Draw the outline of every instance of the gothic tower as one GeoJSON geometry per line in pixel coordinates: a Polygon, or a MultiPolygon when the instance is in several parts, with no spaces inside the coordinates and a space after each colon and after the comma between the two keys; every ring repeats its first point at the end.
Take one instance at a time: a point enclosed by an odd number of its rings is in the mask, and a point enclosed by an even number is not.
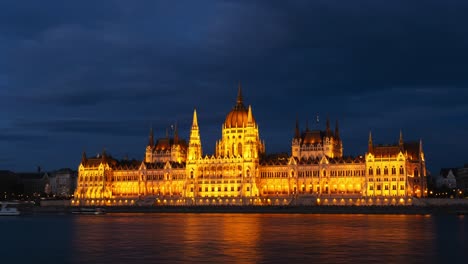
{"type": "Polygon", "coordinates": [[[191,128],[189,143],[188,152],[188,157],[187,162],[190,163],[194,163],[194,162],[202,157],[202,149],[200,136],[198,124],[197,115],[196,109],[195,108],[193,115],[192,127],[191,128]]]}

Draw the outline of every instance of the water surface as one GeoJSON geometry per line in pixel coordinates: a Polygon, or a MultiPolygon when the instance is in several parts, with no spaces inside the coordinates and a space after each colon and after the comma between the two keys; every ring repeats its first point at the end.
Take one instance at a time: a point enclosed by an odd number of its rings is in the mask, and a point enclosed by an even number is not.
{"type": "Polygon", "coordinates": [[[225,263],[372,263],[446,263],[450,261],[465,262],[468,256],[468,217],[449,215],[432,216],[410,215],[341,215],[267,214],[171,214],[109,214],[101,216],[52,215],[38,216],[4,217],[0,218],[1,232],[1,253],[2,263],[174,263],[202,262],[225,263]]]}

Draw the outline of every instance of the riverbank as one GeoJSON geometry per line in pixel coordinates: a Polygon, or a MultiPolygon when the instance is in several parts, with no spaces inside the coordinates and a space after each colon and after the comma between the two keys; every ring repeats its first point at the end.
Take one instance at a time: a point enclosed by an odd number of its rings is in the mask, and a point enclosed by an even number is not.
{"type": "MultiPolygon", "coordinates": [[[[448,214],[468,214],[468,206],[462,205],[432,206],[224,206],[219,206],[131,206],[105,207],[106,212],[111,214],[114,213],[242,213],[295,214],[390,214],[413,215],[448,214]]],[[[78,207],[27,207],[21,208],[21,212],[28,215],[41,214],[71,214],[78,207]]]]}

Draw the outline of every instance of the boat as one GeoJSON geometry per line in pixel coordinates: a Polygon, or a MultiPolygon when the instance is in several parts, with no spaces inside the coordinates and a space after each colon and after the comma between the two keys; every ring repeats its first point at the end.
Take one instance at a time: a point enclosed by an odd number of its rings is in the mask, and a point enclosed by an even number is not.
{"type": "Polygon", "coordinates": [[[20,211],[15,207],[11,205],[16,205],[19,203],[7,202],[0,202],[0,216],[16,216],[20,215],[20,211]]]}
{"type": "Polygon", "coordinates": [[[90,215],[99,215],[106,214],[105,210],[102,208],[82,208],[84,207],[77,209],[79,210],[72,211],[73,214],[90,215]]]}

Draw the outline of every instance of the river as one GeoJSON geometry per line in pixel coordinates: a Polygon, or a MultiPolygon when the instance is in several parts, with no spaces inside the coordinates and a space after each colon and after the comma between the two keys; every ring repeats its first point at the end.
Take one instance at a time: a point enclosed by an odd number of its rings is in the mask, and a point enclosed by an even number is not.
{"type": "Polygon", "coordinates": [[[0,263],[171,263],[354,263],[445,263],[453,261],[465,263],[468,256],[468,217],[452,215],[381,215],[299,214],[187,214],[180,213],[152,214],[115,214],[97,216],[77,215],[37,215],[0,218],[1,232],[0,263]]]}

